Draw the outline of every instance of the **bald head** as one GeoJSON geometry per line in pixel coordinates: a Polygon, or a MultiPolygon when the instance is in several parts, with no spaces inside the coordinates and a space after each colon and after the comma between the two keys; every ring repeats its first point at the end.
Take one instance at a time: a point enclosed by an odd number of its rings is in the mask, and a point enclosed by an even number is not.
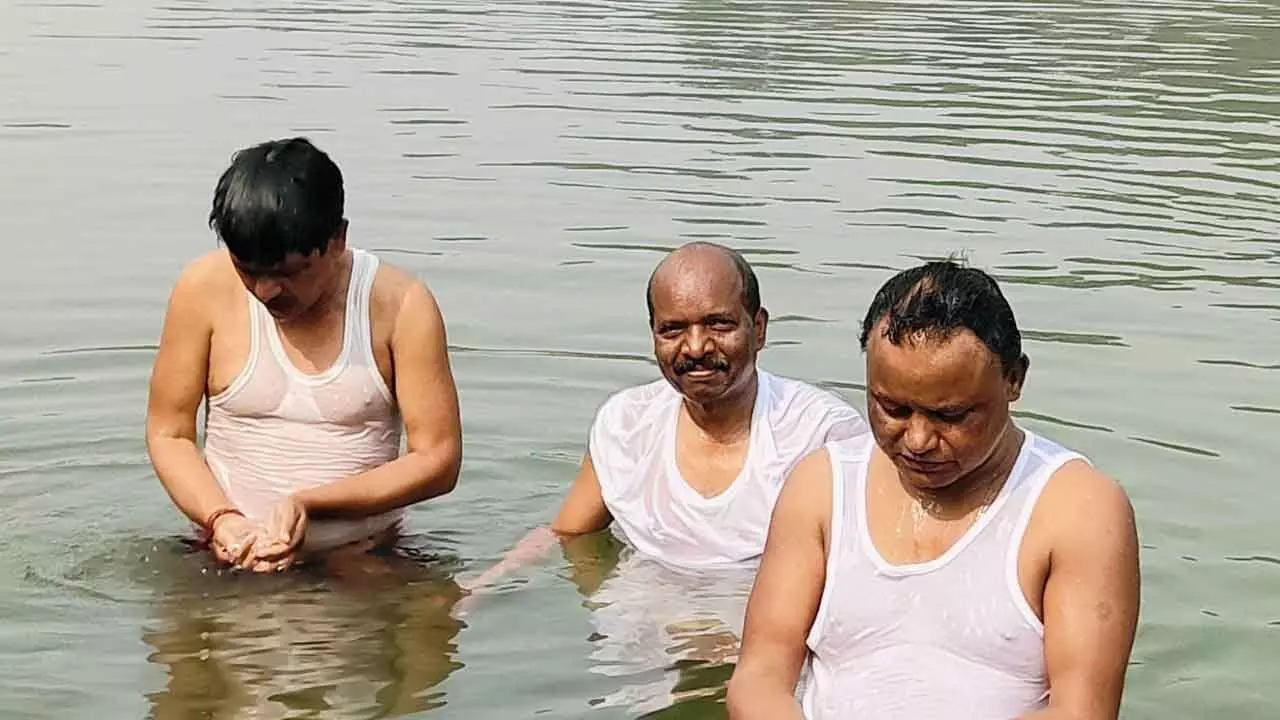
{"type": "Polygon", "coordinates": [[[711,242],[700,241],[689,243],[668,254],[658,265],[650,276],[646,291],[646,299],[650,324],[654,321],[654,290],[674,290],[677,286],[698,285],[708,288],[728,282],[736,282],[743,306],[749,318],[754,317],[760,309],[761,303],[757,277],[750,265],[742,254],[731,248],[711,242]]]}
{"type": "Polygon", "coordinates": [[[683,246],[666,257],[653,272],[649,282],[648,303],[655,358],[664,376],[687,401],[703,407],[737,407],[737,402],[754,403],[756,356],[767,340],[768,312],[761,306],[757,278],[746,260],[733,249],[700,241],[683,246]]]}

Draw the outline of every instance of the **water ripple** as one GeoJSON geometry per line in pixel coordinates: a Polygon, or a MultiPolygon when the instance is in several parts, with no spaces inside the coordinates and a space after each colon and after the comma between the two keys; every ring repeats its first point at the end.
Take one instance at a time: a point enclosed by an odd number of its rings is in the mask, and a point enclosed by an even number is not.
{"type": "MultiPolygon", "coordinates": [[[[142,524],[156,538],[164,503],[147,471],[140,427],[150,353],[171,271],[203,240],[185,245],[227,138],[258,130],[323,134],[350,177],[354,234],[390,259],[433,265],[433,285],[449,308],[454,354],[491,359],[466,364],[469,473],[484,478],[459,505],[433,505],[430,521],[457,530],[457,544],[496,557],[506,548],[470,503],[492,501],[512,534],[545,520],[528,489],[562,487],[565,477],[538,476],[537,448],[576,446],[599,391],[652,373],[652,357],[591,348],[629,348],[618,319],[636,310],[623,284],[641,286],[656,257],[693,238],[736,244],[759,268],[776,324],[798,337],[770,343],[780,370],[830,376],[878,282],[911,263],[959,254],[997,275],[1050,373],[1038,374],[1035,407],[1016,416],[1079,440],[1131,482],[1148,549],[1146,621],[1127,694],[1135,717],[1274,714],[1256,698],[1274,699],[1263,642],[1246,634],[1165,656],[1159,644],[1184,648],[1202,632],[1253,630],[1276,615],[1256,608],[1278,592],[1269,560],[1241,560],[1258,586],[1186,578],[1215,564],[1183,561],[1266,547],[1267,452],[1280,398],[1266,380],[1275,365],[1280,299],[1280,15],[1273,0],[951,0],[742,0],[718,4],[677,0],[297,0],[88,3],[31,0],[4,6],[0,93],[23,101],[0,108],[0,141],[13,168],[4,237],[40,239],[42,253],[1,266],[0,299],[16,310],[0,336],[1,503],[41,520],[34,544],[12,539],[0,559],[89,531],[61,508],[86,508],[99,526],[142,524]],[[544,392],[523,373],[528,357],[553,358],[584,378],[544,392]],[[97,512],[101,506],[127,508],[127,520],[97,512]],[[490,386],[531,394],[489,398],[490,386]]],[[[270,699],[280,712],[405,715],[453,701],[433,686],[453,668],[449,637],[405,637],[406,618],[444,618],[410,610],[422,592],[386,601],[302,592],[209,599],[204,580],[159,586],[158,618],[142,634],[175,682],[147,697],[155,714],[236,714],[235,697],[270,699]],[[295,649],[318,674],[274,668],[272,609],[286,621],[314,621],[295,649]],[[344,665],[336,638],[356,638],[357,660],[344,665]],[[201,631],[232,645],[209,649],[201,631]]],[[[487,616],[498,640],[475,643],[521,704],[492,700],[491,715],[533,708],[570,714],[592,699],[637,711],[722,715],[723,668],[714,663],[640,662],[647,677],[583,678],[574,663],[545,662],[581,654],[581,632],[557,629],[581,604],[546,602],[550,648],[522,658],[527,597],[487,616]]],[[[134,715],[141,689],[89,662],[84,640],[111,623],[87,622],[59,659],[101,715],[134,715]]],[[[824,381],[823,386],[854,396],[866,390],[857,380],[824,381]]],[[[92,586],[113,598],[139,591],[122,581],[92,586]]],[[[11,620],[6,642],[45,625],[11,620]]],[[[33,589],[64,601],[80,592],[54,584],[33,589]]],[[[136,633],[101,643],[108,653],[139,641],[136,633]]],[[[35,556],[22,558],[41,578],[58,577],[35,556]]]]}

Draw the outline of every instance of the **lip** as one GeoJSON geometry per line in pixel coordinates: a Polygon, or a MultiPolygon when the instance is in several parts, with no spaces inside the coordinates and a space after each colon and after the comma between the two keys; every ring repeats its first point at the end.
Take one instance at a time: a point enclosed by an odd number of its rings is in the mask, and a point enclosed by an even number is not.
{"type": "Polygon", "coordinates": [[[709,379],[714,377],[723,372],[722,370],[714,369],[697,369],[684,372],[684,377],[696,381],[709,379]]]}
{"type": "Polygon", "coordinates": [[[936,461],[921,461],[912,459],[905,456],[899,455],[898,460],[903,466],[914,472],[922,474],[934,474],[946,467],[947,463],[936,461]]]}

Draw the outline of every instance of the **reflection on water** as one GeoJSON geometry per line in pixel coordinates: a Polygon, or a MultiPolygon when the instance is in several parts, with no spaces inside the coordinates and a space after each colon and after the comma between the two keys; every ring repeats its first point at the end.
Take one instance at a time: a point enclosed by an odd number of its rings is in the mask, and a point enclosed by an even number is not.
{"type": "Polygon", "coordinates": [[[169,678],[163,690],[150,693],[152,717],[161,720],[196,716],[214,718],[395,717],[443,707],[448,701],[436,686],[462,665],[454,659],[459,624],[450,614],[461,593],[445,566],[396,554],[355,558],[329,568],[265,576],[220,570],[202,553],[193,556],[171,542],[148,556],[146,582],[153,590],[149,617],[143,624],[142,640],[151,648],[150,661],[165,667],[169,678]]]}
{"type": "Polygon", "coordinates": [[[659,255],[690,239],[717,239],[740,247],[760,269],[762,294],[776,321],[763,361],[769,369],[822,383],[861,405],[865,389],[856,326],[877,284],[918,259],[960,254],[997,274],[1015,305],[1033,364],[1018,420],[1088,454],[1131,490],[1142,531],[1145,602],[1126,698],[1125,717],[1275,716],[1280,698],[1270,676],[1280,624],[1270,453],[1280,417],[1276,333],[1280,328],[1280,17],[1275,0],[1009,0],[580,1],[310,0],[121,2],[33,0],[0,5],[0,104],[1,218],[0,305],[0,509],[6,533],[0,555],[0,706],[13,718],[78,715],[546,717],[722,717],[736,590],[668,575],[601,544],[568,559],[567,576],[531,568],[524,587],[453,625],[453,565],[482,568],[553,512],[573,475],[591,414],[612,390],[654,378],[642,287],[659,255]],[[305,132],[337,157],[348,180],[353,239],[430,282],[447,316],[465,423],[464,473],[456,493],[411,512],[408,522],[458,558],[395,563],[377,576],[217,577],[172,545],[120,541],[168,536],[180,523],[147,465],[141,435],[145,388],[166,294],[181,265],[213,245],[204,223],[212,184],[234,147],[305,132]]]}
{"type": "Polygon", "coordinates": [[[654,714],[666,708],[698,701],[702,705],[723,700],[724,684],[737,658],[747,599],[754,575],[755,564],[695,571],[672,568],[635,553],[613,533],[605,532],[565,542],[569,578],[583,597],[591,626],[590,671],[615,679],[617,685],[595,703],[598,708],[619,707],[636,714],[654,714]]]}

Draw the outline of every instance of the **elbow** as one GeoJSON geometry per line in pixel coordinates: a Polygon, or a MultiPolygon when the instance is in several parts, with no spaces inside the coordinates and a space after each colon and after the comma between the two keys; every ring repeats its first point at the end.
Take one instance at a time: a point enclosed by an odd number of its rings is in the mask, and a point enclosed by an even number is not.
{"type": "Polygon", "coordinates": [[[153,464],[159,460],[158,455],[163,455],[167,449],[173,446],[174,441],[180,441],[186,438],[168,428],[148,423],[144,433],[144,444],[147,455],[153,464]]]}
{"type": "Polygon", "coordinates": [[[750,710],[752,705],[750,694],[749,681],[745,680],[742,673],[735,670],[727,686],[726,705],[728,716],[731,720],[746,720],[751,717],[750,710]]]}
{"type": "Polygon", "coordinates": [[[440,444],[423,455],[427,465],[426,474],[426,483],[427,498],[443,496],[452,492],[457,486],[461,471],[462,449],[460,440],[451,440],[440,444]]]}
{"type": "Polygon", "coordinates": [[[583,529],[567,522],[558,516],[546,527],[554,536],[561,537],[574,537],[586,534],[583,529]]]}

